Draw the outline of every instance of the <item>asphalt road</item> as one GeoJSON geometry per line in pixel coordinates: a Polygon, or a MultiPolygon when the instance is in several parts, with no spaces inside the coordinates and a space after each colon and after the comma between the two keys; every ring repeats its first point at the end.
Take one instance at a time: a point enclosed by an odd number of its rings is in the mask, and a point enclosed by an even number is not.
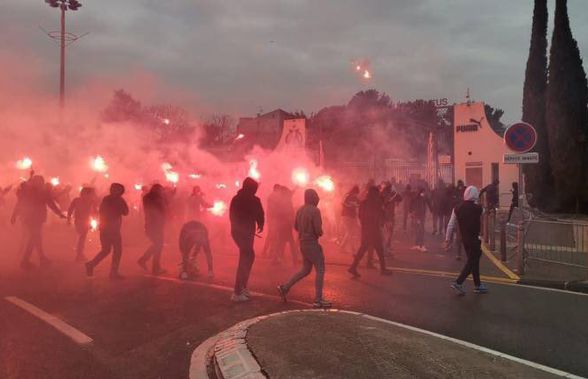
{"type": "MultiPolygon", "coordinates": [[[[17,268],[18,258],[14,255],[17,238],[4,233],[0,266],[0,378],[187,378],[190,354],[200,342],[242,320],[263,314],[301,307],[313,300],[313,274],[292,290],[290,297],[303,303],[281,304],[276,297],[275,285],[286,280],[296,269],[291,266],[276,266],[261,258],[256,262],[250,283],[251,290],[273,296],[258,296],[247,304],[233,304],[229,300],[237,260],[232,249],[215,249],[215,279],[204,278],[195,284],[176,281],[178,257],[175,245],[170,244],[164,253],[169,274],[164,278],[147,277],[134,263],[142,251],[136,246],[127,246],[123,259],[123,273],[128,277],[122,281],[109,281],[107,262],[97,269],[94,278],[85,278],[82,265],[72,263],[71,237],[55,238],[60,232],[47,236],[47,250],[55,262],[50,268],[24,273],[17,268]],[[89,345],[80,345],[35,316],[5,300],[5,296],[15,296],[62,320],[94,340],[89,345]]],[[[377,271],[362,269],[363,276],[358,280],[351,280],[342,263],[351,258],[340,255],[327,243],[327,260],[338,264],[327,265],[326,296],[338,308],[363,312],[450,336],[578,375],[588,376],[588,329],[585,324],[588,313],[588,296],[493,282],[489,283],[490,294],[476,295],[470,292],[464,297],[457,297],[449,287],[450,280],[441,274],[457,271],[461,264],[450,255],[445,255],[431,240],[429,254],[410,252],[404,243],[398,243],[396,257],[388,265],[397,268],[409,268],[403,272],[396,270],[392,277],[380,277],[377,271]]],[[[485,260],[483,274],[503,279],[507,278],[485,260]]],[[[94,240],[88,247],[88,251],[96,251],[94,240]]]]}

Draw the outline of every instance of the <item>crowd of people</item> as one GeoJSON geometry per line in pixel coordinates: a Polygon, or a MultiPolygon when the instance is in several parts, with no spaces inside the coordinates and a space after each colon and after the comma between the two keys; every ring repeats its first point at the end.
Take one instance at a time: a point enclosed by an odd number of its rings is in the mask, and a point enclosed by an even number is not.
{"type": "MultiPolygon", "coordinates": [[[[460,294],[464,294],[463,281],[471,273],[474,279],[476,292],[483,293],[488,290],[480,283],[479,273],[480,245],[480,219],[483,209],[479,204],[481,194],[486,193],[486,211],[494,211],[498,205],[498,181],[494,182],[480,191],[474,186],[466,187],[461,179],[456,186],[446,185],[441,179],[431,191],[424,182],[403,186],[393,180],[376,185],[373,179],[361,188],[355,184],[342,198],[339,223],[341,232],[338,238],[338,247],[343,253],[351,250],[354,254],[348,271],[354,279],[360,277],[358,266],[367,253],[367,267],[374,267],[374,252],[377,257],[381,275],[388,276],[391,272],[386,265],[386,260],[392,258],[397,208],[402,209],[402,230],[412,233],[414,240],[413,250],[425,252],[425,221],[432,219],[432,234],[444,236],[448,248],[455,239],[464,248],[467,258],[463,271],[452,286],[460,294]]],[[[259,184],[251,178],[246,178],[237,194],[232,198],[229,209],[231,236],[240,253],[232,298],[236,303],[249,300],[248,280],[255,260],[254,241],[267,229],[263,254],[277,265],[289,260],[296,266],[302,260],[302,269],[287,282],[278,286],[279,293],[285,301],[291,288],[314,269],[316,273],[315,307],[329,307],[330,303],[323,298],[325,263],[323,248],[319,242],[324,230],[323,216],[319,207],[319,193],[312,189],[304,191],[304,204],[295,211],[293,198],[295,191],[276,183],[266,202],[267,215],[257,194],[259,184]],[[291,257],[286,259],[286,245],[291,257]],[[298,235],[297,241],[293,235],[295,231],[298,235]]],[[[77,234],[75,261],[85,262],[86,275],[93,276],[95,267],[112,253],[110,279],[122,279],[119,269],[123,247],[121,229],[123,218],[129,214],[129,206],[124,198],[125,188],[121,183],[111,183],[109,193],[100,200],[92,186],[83,186],[78,196],[69,202],[69,191],[58,191],[41,176],[33,174],[16,189],[17,200],[11,218],[13,224],[20,220],[23,230],[23,239],[21,267],[27,271],[35,267],[31,260],[33,252],[37,252],[41,267],[51,264],[43,249],[43,228],[50,210],[59,217],[73,223],[77,234]],[[88,262],[84,251],[88,233],[93,226],[99,229],[101,250],[88,262]]],[[[144,253],[136,263],[154,276],[167,273],[160,263],[168,224],[174,211],[172,205],[175,189],[154,184],[142,188],[141,209],[144,219],[144,231],[149,243],[144,253]]],[[[209,277],[214,277],[213,260],[208,228],[203,220],[204,211],[212,206],[206,199],[201,189],[196,185],[185,203],[188,215],[177,234],[181,260],[179,277],[187,281],[198,276],[194,258],[202,249],[206,257],[209,277]]],[[[509,217],[518,202],[518,186],[513,182],[513,203],[509,217]]],[[[1,191],[4,197],[10,188],[1,191]]],[[[456,258],[461,259],[461,247],[456,258]]]]}

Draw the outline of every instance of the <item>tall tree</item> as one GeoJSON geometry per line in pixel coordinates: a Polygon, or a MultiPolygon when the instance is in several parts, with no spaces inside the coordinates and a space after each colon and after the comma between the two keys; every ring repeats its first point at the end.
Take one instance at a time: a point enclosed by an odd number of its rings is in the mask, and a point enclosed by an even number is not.
{"type": "Polygon", "coordinates": [[[553,178],[551,173],[547,126],[545,120],[545,95],[547,84],[547,38],[548,16],[547,0],[535,0],[530,48],[527,63],[523,93],[523,99],[522,120],[534,126],[537,132],[538,138],[534,151],[539,153],[540,159],[539,164],[524,165],[526,180],[526,192],[532,194],[529,198],[531,205],[546,209],[553,193],[553,178]]]}
{"type": "Polygon", "coordinates": [[[555,196],[559,210],[564,211],[578,210],[578,205],[585,201],[586,195],[586,137],[588,125],[588,84],[577,44],[572,35],[567,10],[567,0],[556,0],[555,22],[550,53],[550,59],[546,100],[546,120],[549,139],[549,146],[555,186],[555,196]]]}

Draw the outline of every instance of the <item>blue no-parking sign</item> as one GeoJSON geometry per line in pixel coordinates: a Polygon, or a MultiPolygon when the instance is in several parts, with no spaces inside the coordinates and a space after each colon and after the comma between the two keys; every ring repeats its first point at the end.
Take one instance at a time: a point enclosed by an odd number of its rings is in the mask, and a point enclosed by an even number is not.
{"type": "Polygon", "coordinates": [[[519,153],[525,153],[533,149],[537,141],[537,134],[533,126],[524,122],[519,122],[512,125],[505,131],[504,140],[508,148],[514,152],[519,153]]]}

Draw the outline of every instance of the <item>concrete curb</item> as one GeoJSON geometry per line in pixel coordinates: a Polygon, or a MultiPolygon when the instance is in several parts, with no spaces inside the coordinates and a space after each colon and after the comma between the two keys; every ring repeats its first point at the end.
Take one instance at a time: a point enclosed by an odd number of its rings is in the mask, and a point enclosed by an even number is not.
{"type": "Polygon", "coordinates": [[[560,370],[556,369],[481,346],[433,332],[359,312],[334,309],[304,309],[302,310],[290,310],[266,315],[243,321],[206,341],[194,351],[191,364],[198,364],[204,367],[199,369],[190,367],[190,379],[208,379],[208,376],[192,376],[192,372],[206,372],[207,364],[200,359],[195,359],[194,355],[202,356],[202,350],[206,349],[215,369],[216,379],[264,379],[268,378],[247,344],[246,337],[248,328],[261,321],[286,314],[316,312],[342,313],[357,316],[402,328],[437,338],[520,364],[560,377],[574,379],[582,379],[582,377],[560,370]],[[214,341],[214,346],[200,349],[202,345],[206,345],[210,340],[214,341]]]}
{"type": "Polygon", "coordinates": [[[523,285],[533,286],[549,288],[574,292],[584,293],[588,293],[588,281],[563,281],[549,280],[526,278],[522,278],[516,283],[523,285]]]}

